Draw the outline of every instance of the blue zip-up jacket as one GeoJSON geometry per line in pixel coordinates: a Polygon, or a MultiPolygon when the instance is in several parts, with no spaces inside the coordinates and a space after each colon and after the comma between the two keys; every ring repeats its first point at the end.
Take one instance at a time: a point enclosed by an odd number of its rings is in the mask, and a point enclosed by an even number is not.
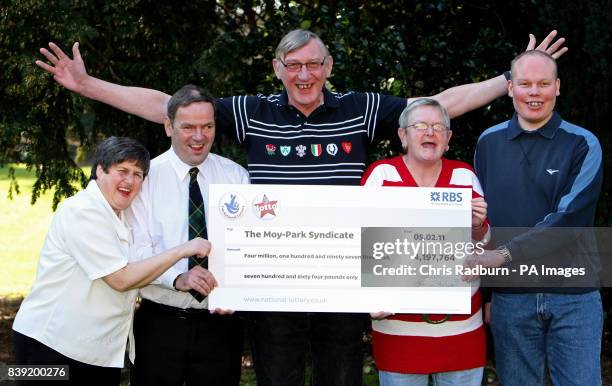
{"type": "Polygon", "coordinates": [[[510,120],[492,127],[483,132],[479,138],[474,158],[475,170],[483,188],[488,205],[488,220],[493,227],[529,227],[529,231],[504,241],[513,258],[513,263],[530,263],[542,257],[554,255],[557,260],[570,262],[579,246],[567,245],[572,240],[550,240],[559,238],[559,233],[545,232],[546,228],[579,227],[593,227],[597,203],[602,185],[602,151],[598,140],[590,131],[565,121],[555,112],[549,121],[538,130],[529,132],[521,129],[516,113],[510,120]]]}

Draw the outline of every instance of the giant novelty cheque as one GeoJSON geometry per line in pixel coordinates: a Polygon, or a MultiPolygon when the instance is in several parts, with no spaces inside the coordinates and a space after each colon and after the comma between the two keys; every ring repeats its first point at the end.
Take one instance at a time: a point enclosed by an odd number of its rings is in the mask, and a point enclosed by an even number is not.
{"type": "Polygon", "coordinates": [[[260,311],[361,312],[383,311],[409,313],[470,313],[470,287],[462,279],[462,259],[475,248],[470,239],[471,211],[471,191],[466,189],[336,186],[269,185],[230,185],[212,184],[209,191],[208,236],[213,246],[208,265],[220,285],[209,295],[209,308],[260,311]]]}

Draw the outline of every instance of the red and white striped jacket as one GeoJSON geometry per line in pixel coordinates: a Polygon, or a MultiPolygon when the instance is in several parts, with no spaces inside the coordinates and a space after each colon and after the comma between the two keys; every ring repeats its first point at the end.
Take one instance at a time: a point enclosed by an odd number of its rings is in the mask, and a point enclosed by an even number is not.
{"type": "MultiPolygon", "coordinates": [[[[484,366],[486,361],[486,345],[481,306],[481,296],[477,284],[472,287],[471,315],[443,315],[397,314],[382,320],[372,321],[372,333],[373,355],[379,370],[402,373],[426,374],[440,372],[464,370],[484,366]],[[446,317],[449,320],[436,324],[430,322],[443,321],[446,317]]],[[[418,187],[401,156],[382,160],[374,163],[367,169],[361,181],[361,185],[380,186],[395,186],[418,187]]],[[[443,158],[442,170],[434,187],[471,188],[474,197],[483,197],[482,188],[473,170],[468,164],[443,158]]]]}

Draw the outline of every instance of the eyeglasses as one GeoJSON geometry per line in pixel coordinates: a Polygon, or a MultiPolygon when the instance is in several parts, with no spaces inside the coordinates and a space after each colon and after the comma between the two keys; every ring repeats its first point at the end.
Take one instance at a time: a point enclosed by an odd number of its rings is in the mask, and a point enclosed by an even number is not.
{"type": "Polygon", "coordinates": [[[287,71],[292,72],[297,72],[301,71],[302,66],[305,66],[308,71],[316,71],[321,69],[325,63],[326,58],[319,62],[313,61],[305,63],[296,62],[292,62],[286,63],[280,59],[279,60],[284,67],[285,67],[287,71]]]}
{"type": "Polygon", "coordinates": [[[412,128],[419,132],[425,132],[431,127],[433,131],[439,133],[444,132],[449,129],[444,124],[440,123],[435,123],[431,124],[424,122],[417,122],[413,124],[406,127],[408,128],[412,128]]]}

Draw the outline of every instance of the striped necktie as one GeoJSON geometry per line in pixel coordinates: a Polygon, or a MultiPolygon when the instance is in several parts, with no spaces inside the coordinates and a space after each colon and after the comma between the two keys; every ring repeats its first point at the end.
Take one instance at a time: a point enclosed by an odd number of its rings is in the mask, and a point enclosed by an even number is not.
{"type": "MultiPolygon", "coordinates": [[[[207,240],[207,231],[206,227],[204,205],[202,195],[197,180],[197,176],[199,171],[197,167],[194,167],[189,170],[190,177],[189,190],[189,205],[188,209],[189,235],[189,241],[199,236],[207,240]]],[[[197,265],[199,265],[207,269],[208,267],[208,257],[199,258],[195,256],[190,256],[188,266],[190,270],[197,265]]],[[[189,291],[194,298],[200,302],[206,297],[193,289],[189,291]]]]}

